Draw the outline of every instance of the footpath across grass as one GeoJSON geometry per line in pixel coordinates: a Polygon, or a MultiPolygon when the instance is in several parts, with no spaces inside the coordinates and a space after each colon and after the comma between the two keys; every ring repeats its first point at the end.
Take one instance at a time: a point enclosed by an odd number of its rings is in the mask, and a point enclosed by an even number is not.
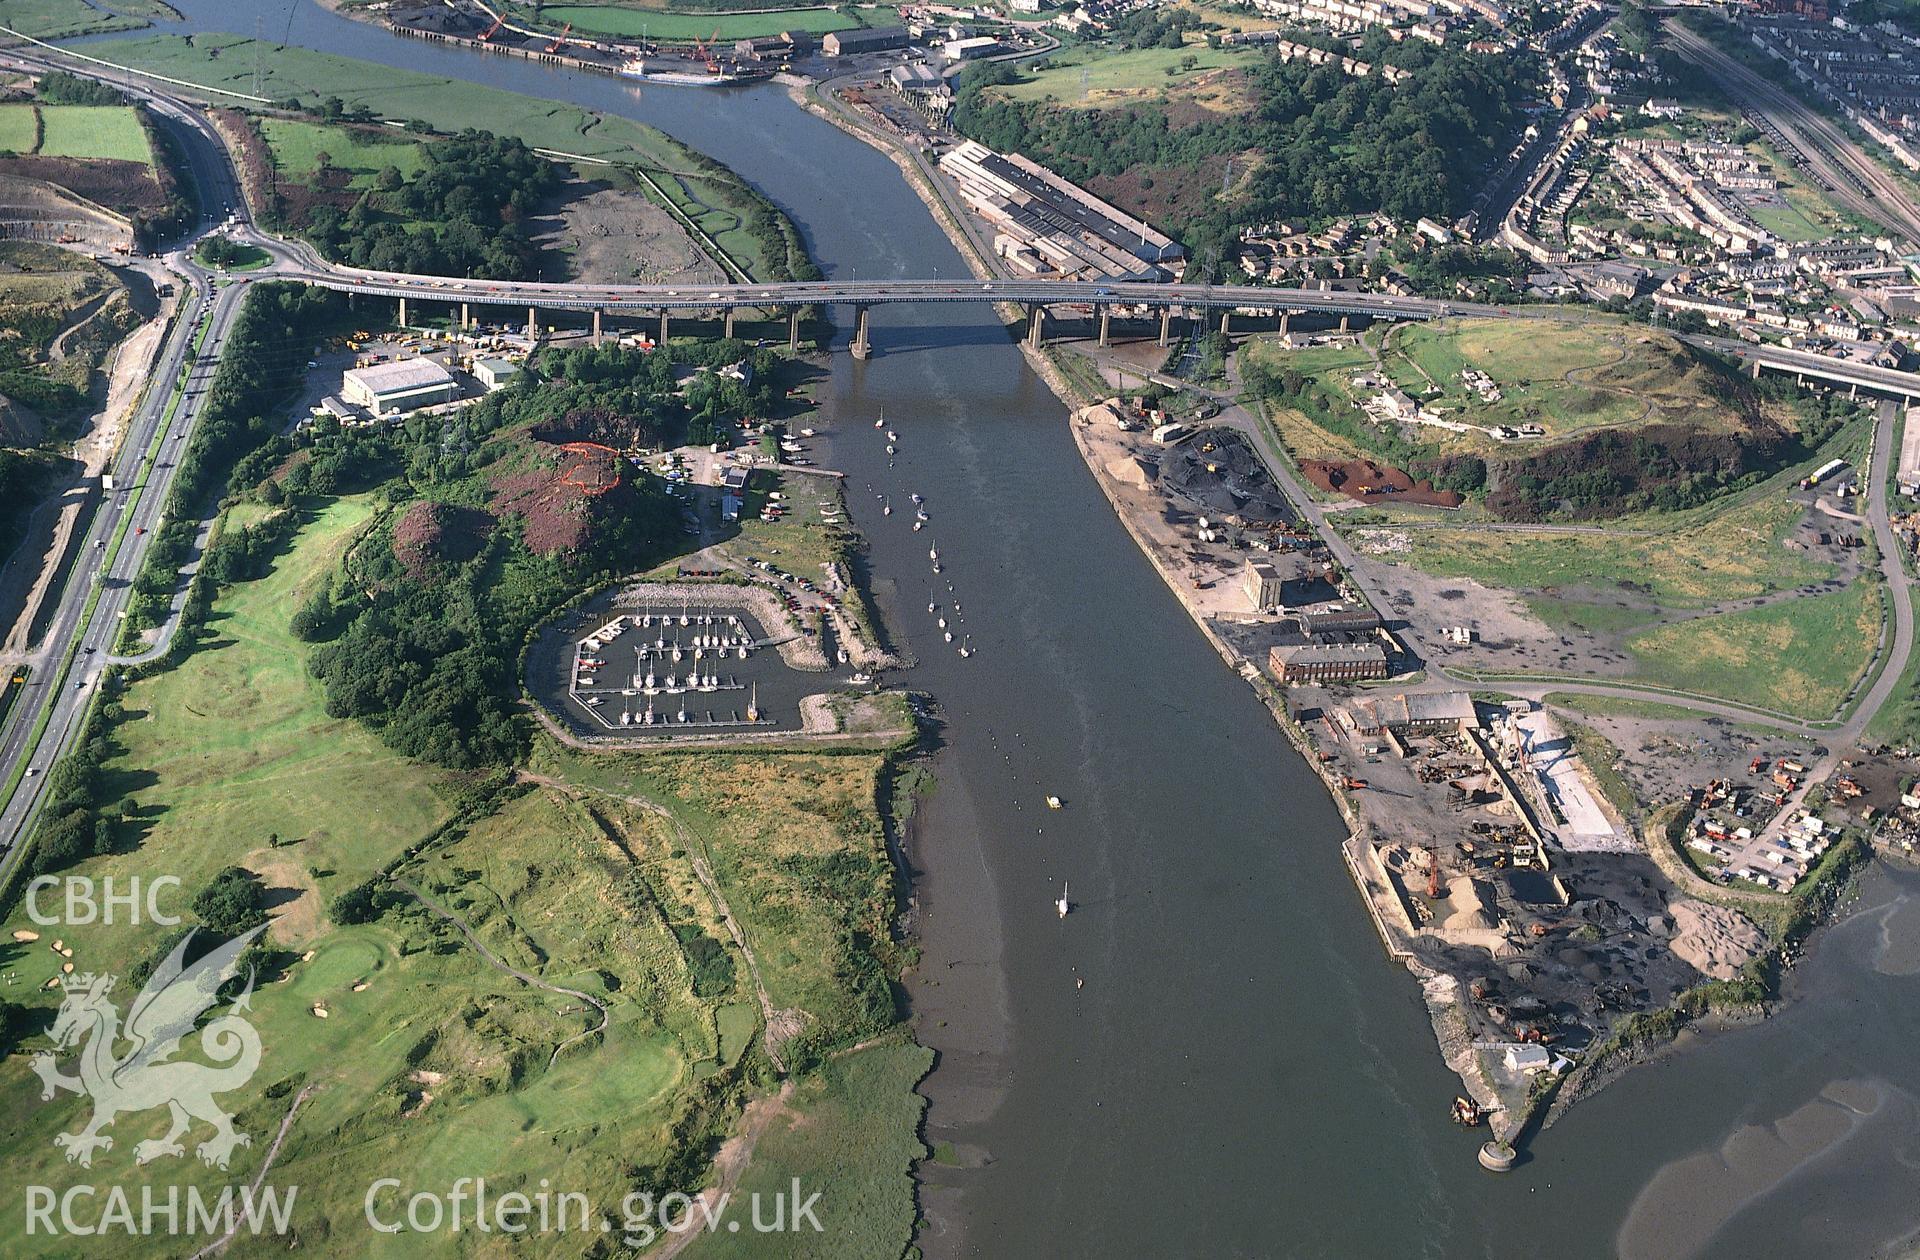
{"type": "Polygon", "coordinates": [[[1878,583],[1859,579],[1841,590],[1728,614],[1702,617],[1665,626],[1630,637],[1625,643],[1639,665],[1635,676],[1660,686],[1728,699],[1815,721],[1830,719],[1873,658],[1881,617],[1878,583]]]}

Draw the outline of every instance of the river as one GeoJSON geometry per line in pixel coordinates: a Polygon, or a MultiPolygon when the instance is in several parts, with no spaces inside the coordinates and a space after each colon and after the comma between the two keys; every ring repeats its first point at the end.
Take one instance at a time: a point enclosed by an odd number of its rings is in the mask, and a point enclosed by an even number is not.
{"type": "MultiPolygon", "coordinates": [[[[913,848],[924,964],[911,986],[920,1037],[939,1051],[927,1136],[969,1167],[934,1166],[926,1172],[927,1252],[935,1256],[1357,1256],[1862,1255],[1912,1226],[1920,1084],[1920,876],[1876,873],[1851,919],[1821,940],[1793,983],[1812,995],[1766,1025],[1718,1036],[1608,1087],[1534,1144],[1531,1161],[1506,1178],[1483,1173],[1445,1111],[1457,1085],[1439,1059],[1415,983],[1385,958],[1337,854],[1342,824],[1320,785],[1245,685],[1215,655],[1117,523],[1068,436],[1064,413],[984,307],[879,310],[871,363],[835,355],[822,413],[834,431],[824,462],[846,471],[853,518],[869,537],[877,597],[918,665],[893,680],[933,693],[945,717],[935,791],[915,822],[913,848]],[[971,637],[971,660],[945,643],[926,604],[937,596],[971,637]],[[901,434],[892,467],[870,422],[882,412],[901,434]],[[908,491],[928,497],[929,528],[911,532],[908,491]],[[1064,880],[1078,909],[1063,921],[1052,910],[1064,880]],[[936,539],[946,572],[935,580],[926,551],[936,539]],[[1814,1101],[1838,1082],[1844,1105],[1814,1101]]],[[[248,7],[271,39],[625,114],[657,126],[741,172],[792,216],[828,276],[965,276],[964,264],[887,158],[794,106],[775,84],[724,90],[646,86],[401,39],[301,0],[262,0],[248,7]]],[[[169,0],[189,18],[162,30],[248,28],[228,0],[169,0]]]]}

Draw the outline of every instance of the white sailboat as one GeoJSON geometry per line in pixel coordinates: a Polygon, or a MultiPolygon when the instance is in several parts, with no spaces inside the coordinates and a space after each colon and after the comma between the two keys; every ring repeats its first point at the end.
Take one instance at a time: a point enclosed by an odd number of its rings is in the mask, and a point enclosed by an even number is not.
{"type": "Polygon", "coordinates": [[[970,635],[963,636],[963,641],[961,646],[958,650],[958,654],[964,658],[970,657],[971,653],[970,642],[970,635]]]}
{"type": "Polygon", "coordinates": [[[1067,885],[1063,882],[1062,894],[1054,904],[1059,918],[1064,919],[1070,913],[1071,905],[1068,895],[1067,885]]]}

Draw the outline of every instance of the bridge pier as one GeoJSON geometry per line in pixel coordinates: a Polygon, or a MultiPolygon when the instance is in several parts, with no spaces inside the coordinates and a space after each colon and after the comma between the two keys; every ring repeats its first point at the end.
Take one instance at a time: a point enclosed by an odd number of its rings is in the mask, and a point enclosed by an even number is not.
{"type": "Polygon", "coordinates": [[[800,328],[800,308],[796,307],[788,313],[789,337],[789,353],[797,353],[799,348],[800,328]]]}
{"type": "Polygon", "coordinates": [[[462,330],[470,329],[473,325],[470,315],[470,308],[468,303],[463,301],[460,305],[460,326],[462,330]]]}
{"type": "Polygon", "coordinates": [[[1044,335],[1045,305],[1032,303],[1029,307],[1029,326],[1026,338],[1027,347],[1037,350],[1044,347],[1044,335]]]}
{"type": "Polygon", "coordinates": [[[408,327],[408,300],[404,295],[398,298],[398,315],[397,322],[399,327],[404,328],[408,327]]]}
{"type": "Polygon", "coordinates": [[[1283,337],[1288,334],[1290,311],[1282,310],[1279,315],[1278,332],[1283,337]]]}
{"type": "Polygon", "coordinates": [[[1111,344],[1110,328],[1111,322],[1111,308],[1103,304],[1099,309],[1098,339],[1097,343],[1100,348],[1108,348],[1111,344]]]}
{"type": "Polygon", "coordinates": [[[1346,314],[1342,314],[1339,321],[1338,330],[1343,333],[1350,332],[1350,316],[1346,314]]]}
{"type": "Polygon", "coordinates": [[[1160,311],[1158,342],[1159,348],[1168,348],[1171,344],[1171,329],[1172,307],[1163,307],[1160,311]]]}
{"type": "Polygon", "coordinates": [[[1223,338],[1231,336],[1231,323],[1232,311],[1230,307],[1222,310],[1220,318],[1219,331],[1223,338]]]}
{"type": "Polygon", "coordinates": [[[528,309],[527,334],[529,341],[537,342],[539,334],[539,327],[536,307],[530,305],[528,309]]]}
{"type": "Polygon", "coordinates": [[[1850,400],[1857,400],[1859,387],[1857,382],[1850,385],[1848,396],[1850,400]]]}
{"type": "Polygon", "coordinates": [[[670,312],[665,308],[661,308],[659,315],[659,323],[658,342],[659,346],[665,346],[669,338],[670,326],[670,312]]]}
{"type": "Polygon", "coordinates": [[[603,311],[599,308],[595,308],[592,312],[592,344],[598,348],[603,342],[603,331],[602,327],[603,311]]]}
{"type": "Polygon", "coordinates": [[[735,307],[726,307],[723,312],[723,336],[727,339],[732,339],[734,335],[735,307]]]}
{"type": "Polygon", "coordinates": [[[864,304],[855,304],[856,324],[855,334],[850,347],[853,357],[858,360],[867,360],[871,355],[870,328],[870,308],[864,304]]]}
{"type": "Polygon", "coordinates": [[[1751,378],[1758,381],[1761,377],[1761,365],[1758,359],[1754,359],[1751,364],[1751,378]]]}

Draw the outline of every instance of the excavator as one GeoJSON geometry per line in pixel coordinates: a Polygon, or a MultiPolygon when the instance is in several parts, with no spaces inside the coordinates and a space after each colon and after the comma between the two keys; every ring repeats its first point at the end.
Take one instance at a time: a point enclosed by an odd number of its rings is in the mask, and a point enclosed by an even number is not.
{"type": "Polygon", "coordinates": [[[484,31],[477,36],[479,42],[489,42],[503,25],[505,21],[504,13],[494,19],[493,23],[484,31]]]}
{"type": "Polygon", "coordinates": [[[545,48],[545,52],[549,54],[557,53],[564,48],[571,30],[571,23],[569,22],[563,28],[562,32],[545,48]]]}

